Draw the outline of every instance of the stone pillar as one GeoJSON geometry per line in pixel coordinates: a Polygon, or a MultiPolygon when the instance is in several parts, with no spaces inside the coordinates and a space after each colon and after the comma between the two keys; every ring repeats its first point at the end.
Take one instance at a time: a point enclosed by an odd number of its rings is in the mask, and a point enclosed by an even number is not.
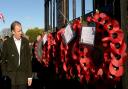
{"type": "Polygon", "coordinates": [[[55,30],[55,0],[53,0],[53,33],[55,30]]]}
{"type": "Polygon", "coordinates": [[[82,18],[83,21],[85,14],[85,0],[81,0],[81,8],[82,12],[81,10],[82,16],[83,20],[82,18]]]}
{"type": "Polygon", "coordinates": [[[73,12],[73,19],[77,18],[76,17],[76,0],[72,0],[73,12]]]}
{"type": "MultiPolygon", "coordinates": [[[[128,15],[128,1],[126,0],[120,0],[121,12],[121,28],[123,29],[124,33],[126,33],[126,29],[127,31],[126,26],[126,20],[128,19],[126,19],[128,15]]],[[[123,78],[122,79],[123,89],[128,89],[128,60],[126,60],[126,62],[124,66],[125,71],[124,72],[123,78]]],[[[127,34],[125,34],[125,38],[126,42],[127,40],[127,34]]],[[[128,45],[127,44],[127,46],[128,46],[128,45]]]]}
{"type": "Polygon", "coordinates": [[[53,15],[52,14],[53,8],[52,4],[53,2],[52,1],[54,0],[50,0],[50,30],[52,30],[53,26],[52,28],[53,23],[52,25],[52,19],[53,15]]]}
{"type": "Polygon", "coordinates": [[[64,0],[64,15],[66,18],[64,20],[64,24],[66,24],[69,20],[69,0],[64,0]]]}
{"type": "Polygon", "coordinates": [[[45,7],[44,11],[45,15],[44,16],[44,20],[45,24],[44,22],[45,26],[45,31],[48,31],[49,29],[49,0],[45,0],[44,5],[44,9],[45,7]]]}
{"type": "Polygon", "coordinates": [[[67,0],[56,0],[56,14],[57,28],[61,29],[59,28],[63,28],[61,27],[65,26],[66,23],[69,18],[69,11],[68,13],[69,9],[68,11],[69,7],[69,1],[67,0]]]}

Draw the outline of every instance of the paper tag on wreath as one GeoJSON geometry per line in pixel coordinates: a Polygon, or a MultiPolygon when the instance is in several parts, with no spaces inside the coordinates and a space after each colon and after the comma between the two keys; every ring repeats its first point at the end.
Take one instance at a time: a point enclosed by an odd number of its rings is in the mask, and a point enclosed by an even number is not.
{"type": "Polygon", "coordinates": [[[43,46],[47,41],[47,35],[46,33],[43,37],[43,46]]]}
{"type": "Polygon", "coordinates": [[[74,31],[72,29],[70,24],[69,23],[65,29],[64,35],[63,33],[62,36],[66,44],[67,44],[73,39],[75,35],[74,36],[74,31]]]}
{"type": "Polygon", "coordinates": [[[94,27],[82,27],[81,36],[80,43],[91,45],[94,45],[95,36],[96,28],[94,27]]]}

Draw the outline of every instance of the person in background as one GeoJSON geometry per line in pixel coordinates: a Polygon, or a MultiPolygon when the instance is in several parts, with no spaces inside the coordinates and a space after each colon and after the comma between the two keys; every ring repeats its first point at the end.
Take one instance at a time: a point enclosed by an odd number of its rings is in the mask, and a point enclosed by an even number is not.
{"type": "Polygon", "coordinates": [[[18,21],[14,21],[13,23],[12,21],[11,28],[12,36],[8,38],[8,39],[4,41],[3,46],[1,58],[2,58],[2,72],[3,76],[5,73],[7,77],[8,75],[11,80],[11,89],[27,89],[27,86],[31,86],[32,82],[32,70],[31,59],[31,55],[30,51],[29,42],[26,38],[22,36],[23,32],[22,34],[22,26],[20,22],[18,21]]]}
{"type": "MultiPolygon", "coordinates": [[[[40,72],[41,72],[43,67],[41,63],[37,60],[35,53],[35,47],[37,43],[41,40],[42,35],[40,33],[37,37],[37,39],[33,42],[32,51],[32,65],[33,79],[32,88],[35,89],[44,89],[44,84],[43,86],[44,83],[40,77],[38,76],[40,72]]],[[[41,48],[40,50],[42,50],[41,48]]]]}
{"type": "Polygon", "coordinates": [[[9,37],[10,36],[5,36],[4,39],[4,41],[8,39],[9,37]]]}

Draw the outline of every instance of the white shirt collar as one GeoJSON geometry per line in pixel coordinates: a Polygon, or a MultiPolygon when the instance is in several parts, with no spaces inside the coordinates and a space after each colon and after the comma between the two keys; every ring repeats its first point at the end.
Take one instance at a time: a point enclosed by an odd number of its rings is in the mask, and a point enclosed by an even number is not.
{"type": "Polygon", "coordinates": [[[21,39],[16,39],[14,35],[13,37],[14,41],[21,41],[21,39]]]}
{"type": "Polygon", "coordinates": [[[18,65],[20,65],[20,53],[21,43],[21,39],[17,40],[19,39],[17,39],[13,36],[14,41],[16,45],[17,50],[19,54],[19,60],[18,65]]]}

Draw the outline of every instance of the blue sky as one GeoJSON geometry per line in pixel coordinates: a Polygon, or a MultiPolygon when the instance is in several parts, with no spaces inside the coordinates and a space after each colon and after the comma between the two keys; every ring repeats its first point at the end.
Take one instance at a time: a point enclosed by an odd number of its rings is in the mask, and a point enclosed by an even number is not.
{"type": "MultiPolygon", "coordinates": [[[[0,23],[0,31],[5,28],[10,28],[10,24],[14,21],[17,20],[21,22],[23,27],[23,31],[25,32],[28,28],[33,28],[35,27],[44,28],[44,0],[0,0],[0,13],[1,11],[4,15],[5,19],[5,23],[4,24],[1,20],[0,23]]],[[[78,18],[81,14],[81,5],[80,1],[82,0],[76,0],[76,7],[77,5],[76,13],[77,11],[76,15],[78,18]]],[[[85,10],[92,10],[92,0],[85,0],[86,2],[86,7],[87,9],[85,10]]],[[[69,0],[69,18],[71,21],[72,17],[72,0],[69,0]]]]}
{"type": "Polygon", "coordinates": [[[44,9],[43,4],[44,6],[44,0],[0,0],[0,12],[2,12],[4,14],[5,18],[5,23],[0,22],[0,32],[1,30],[1,29],[5,28],[9,28],[11,23],[15,20],[17,20],[21,22],[23,26],[23,31],[28,30],[26,29],[36,27],[43,28],[44,21],[43,17],[44,19],[43,13],[44,15],[43,7],[44,9]]]}

